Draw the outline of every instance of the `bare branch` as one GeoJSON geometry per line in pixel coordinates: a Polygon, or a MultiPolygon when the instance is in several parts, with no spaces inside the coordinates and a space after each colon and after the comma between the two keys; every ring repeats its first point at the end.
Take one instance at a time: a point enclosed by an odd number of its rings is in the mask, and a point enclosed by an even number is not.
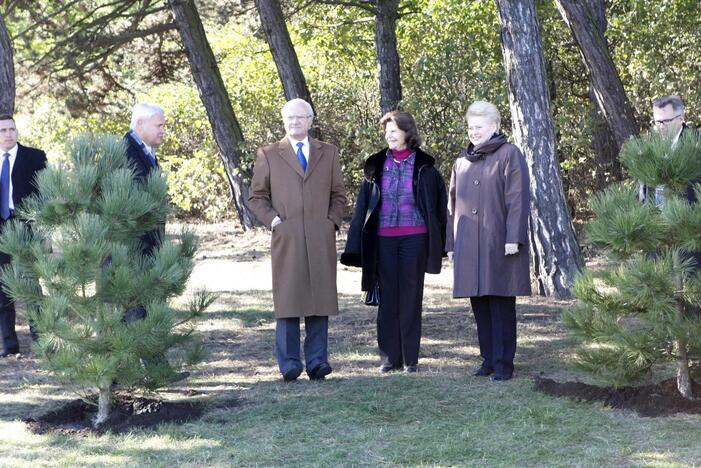
{"type": "Polygon", "coordinates": [[[176,29],[176,24],[172,22],[157,25],[147,29],[127,31],[113,36],[103,36],[93,39],[92,44],[96,47],[108,46],[115,45],[120,45],[128,42],[134,39],[146,37],[151,35],[158,34],[171,30],[176,29]]]}
{"type": "Polygon", "coordinates": [[[373,14],[377,14],[377,9],[374,2],[359,0],[354,1],[346,0],[315,0],[314,3],[331,5],[340,6],[344,6],[360,8],[373,14]]]}

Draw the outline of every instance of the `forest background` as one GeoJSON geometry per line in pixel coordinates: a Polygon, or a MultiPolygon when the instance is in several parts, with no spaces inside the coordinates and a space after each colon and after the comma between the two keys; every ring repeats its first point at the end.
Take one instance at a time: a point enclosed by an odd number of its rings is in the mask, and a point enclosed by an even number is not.
{"type": "MultiPolygon", "coordinates": [[[[210,221],[236,217],[226,173],[179,35],[166,1],[72,1],[42,2],[4,0],[4,22],[13,48],[16,86],[15,109],[23,143],[46,150],[52,162],[63,159],[64,145],[72,136],[87,131],[123,134],[128,128],[132,104],[145,99],[159,104],[167,111],[168,133],[158,155],[163,170],[168,174],[171,199],[180,217],[210,221]]],[[[447,179],[454,158],[467,141],[464,113],[469,104],[479,98],[495,102],[502,112],[504,132],[511,135],[507,82],[502,57],[499,14],[494,0],[405,0],[397,4],[396,33],[403,95],[399,106],[415,115],[427,150],[436,156],[447,179]]],[[[377,2],[329,0],[292,1],[280,4],[317,113],[316,124],[323,139],[340,147],[350,202],[360,179],[363,159],[384,145],[377,123],[381,113],[375,41],[375,16],[366,7],[377,2]]],[[[586,0],[604,7],[607,45],[641,130],[649,128],[651,99],[664,94],[679,94],[685,102],[690,122],[701,113],[701,89],[695,81],[701,66],[701,6],[695,0],[586,0]]],[[[536,5],[548,79],[559,165],[568,206],[575,222],[587,220],[590,195],[622,176],[615,162],[617,147],[596,103],[581,53],[554,0],[537,0],[536,5]]],[[[286,98],[254,3],[246,0],[198,0],[196,6],[243,135],[240,170],[243,181],[249,176],[256,147],[278,140],[283,134],[279,110],[286,98]]]]}

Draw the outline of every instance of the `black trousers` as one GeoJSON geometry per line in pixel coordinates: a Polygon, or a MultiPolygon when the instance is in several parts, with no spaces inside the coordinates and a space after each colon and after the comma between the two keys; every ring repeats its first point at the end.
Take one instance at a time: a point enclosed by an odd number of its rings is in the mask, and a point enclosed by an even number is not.
{"type": "Polygon", "coordinates": [[[471,303],[477,327],[480,354],[483,359],[483,367],[493,369],[496,374],[512,374],[514,369],[514,360],[517,339],[516,328],[515,296],[481,296],[470,298],[471,303]]]}
{"type": "MultiPolygon", "coordinates": [[[[3,353],[19,353],[19,344],[17,335],[15,330],[16,314],[14,303],[5,291],[4,286],[0,285],[0,333],[2,337],[2,349],[3,353]]],[[[4,267],[10,264],[11,260],[11,256],[0,251],[0,268],[4,267]]]]}
{"type": "Polygon", "coordinates": [[[427,252],[427,234],[392,237],[378,237],[378,268],[380,291],[380,304],[378,309],[377,324],[378,344],[382,364],[397,367],[404,365],[415,366],[418,362],[421,334],[421,316],[427,252]]]}

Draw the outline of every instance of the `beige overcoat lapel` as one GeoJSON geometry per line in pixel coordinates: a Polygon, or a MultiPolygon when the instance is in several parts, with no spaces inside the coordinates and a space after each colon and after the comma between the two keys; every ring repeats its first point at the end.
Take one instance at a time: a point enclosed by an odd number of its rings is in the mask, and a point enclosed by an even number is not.
{"type": "Polygon", "coordinates": [[[287,136],[280,141],[278,143],[278,147],[279,153],[282,159],[286,162],[303,178],[306,176],[289,141],[287,136]]]}

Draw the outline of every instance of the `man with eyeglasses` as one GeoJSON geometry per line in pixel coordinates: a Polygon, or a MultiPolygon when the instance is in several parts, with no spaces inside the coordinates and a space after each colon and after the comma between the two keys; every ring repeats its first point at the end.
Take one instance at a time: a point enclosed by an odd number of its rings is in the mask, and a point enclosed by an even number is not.
{"type": "MultiPolygon", "coordinates": [[[[680,97],[672,95],[658,98],[653,101],[653,123],[655,130],[671,139],[672,149],[676,145],[680,138],[687,132],[694,131],[688,127],[685,122],[686,115],[683,102],[680,97]]],[[[664,186],[650,187],[640,183],[640,199],[643,201],[652,199],[657,206],[664,206],[666,202],[664,195],[664,186]]],[[[694,180],[689,183],[686,190],[686,197],[689,203],[697,203],[697,199],[695,191],[695,185],[701,181],[701,180],[694,180]]],[[[697,269],[701,269],[701,252],[694,252],[690,254],[694,258],[697,269]]],[[[688,305],[688,310],[697,316],[701,316],[701,308],[696,306],[688,305]]]]}
{"type": "Polygon", "coordinates": [[[676,143],[685,127],[685,116],[684,105],[681,99],[677,96],[664,96],[653,101],[653,123],[656,130],[665,135],[673,138],[673,143],[676,143]]]}
{"type": "Polygon", "coordinates": [[[284,105],[281,112],[286,135],[282,140],[258,150],[251,183],[249,200],[250,208],[261,222],[271,229],[271,253],[274,312],[276,319],[276,339],[275,352],[280,372],[285,382],[297,380],[303,369],[300,353],[300,319],[305,322],[304,356],[306,371],[310,380],[323,380],[332,370],[329,364],[327,347],[328,317],[338,313],[336,277],[336,233],[341,223],[346,200],[338,149],[334,146],[309,137],[314,115],[311,105],[302,99],[292,99],[284,105]]]}
{"type": "MultiPolygon", "coordinates": [[[[661,134],[671,139],[673,148],[676,144],[685,131],[689,131],[685,123],[686,116],[683,102],[680,97],[674,95],[659,97],[653,101],[653,128],[661,134]]],[[[665,202],[664,193],[664,186],[653,187],[649,187],[641,183],[640,188],[640,198],[642,202],[650,199],[654,200],[657,206],[664,206],[665,202]]],[[[687,190],[687,199],[692,203],[696,203],[696,198],[692,183],[687,190]]]]}

